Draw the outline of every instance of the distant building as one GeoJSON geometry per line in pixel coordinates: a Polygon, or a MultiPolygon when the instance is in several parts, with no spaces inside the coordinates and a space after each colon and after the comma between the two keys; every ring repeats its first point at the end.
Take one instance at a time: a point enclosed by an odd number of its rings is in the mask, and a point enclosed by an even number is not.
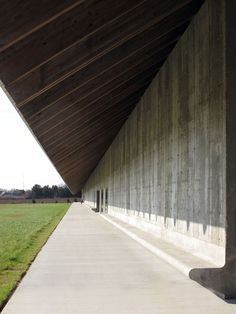
{"type": "Polygon", "coordinates": [[[3,191],[5,190],[0,191],[0,199],[24,199],[26,198],[26,194],[24,190],[20,190],[16,189],[17,190],[3,191]]]}

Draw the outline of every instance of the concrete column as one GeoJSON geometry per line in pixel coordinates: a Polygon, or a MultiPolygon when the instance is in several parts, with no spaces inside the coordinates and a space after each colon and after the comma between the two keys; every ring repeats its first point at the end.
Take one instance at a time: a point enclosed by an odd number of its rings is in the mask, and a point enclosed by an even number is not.
{"type": "Polygon", "coordinates": [[[210,289],[223,298],[227,299],[232,298],[236,298],[236,29],[236,0],[225,0],[225,59],[226,71],[225,75],[226,83],[226,106],[225,110],[226,132],[226,198],[226,242],[225,265],[219,269],[195,269],[190,272],[190,278],[198,282],[204,286],[210,289]]]}

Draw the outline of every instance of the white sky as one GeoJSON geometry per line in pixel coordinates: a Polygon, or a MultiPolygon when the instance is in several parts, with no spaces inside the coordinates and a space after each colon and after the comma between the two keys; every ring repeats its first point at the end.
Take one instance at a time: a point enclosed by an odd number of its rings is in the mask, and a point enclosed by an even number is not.
{"type": "Polygon", "coordinates": [[[63,181],[48,158],[35,139],[1,88],[0,89],[0,188],[4,188],[9,189],[13,188],[26,189],[30,188],[35,184],[45,185],[62,184],[63,181]]]}

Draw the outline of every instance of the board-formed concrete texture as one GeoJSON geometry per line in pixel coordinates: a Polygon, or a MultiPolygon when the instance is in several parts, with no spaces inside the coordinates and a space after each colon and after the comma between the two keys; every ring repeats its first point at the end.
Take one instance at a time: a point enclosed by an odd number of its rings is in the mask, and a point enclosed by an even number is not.
{"type": "Polygon", "coordinates": [[[2,314],[96,314],[182,314],[204,313],[225,314],[234,314],[236,305],[227,303],[189,279],[158,258],[101,217],[84,206],[77,203],[74,203],[41,251],[4,309],[2,314]]]}
{"type": "MultiPolygon", "coordinates": [[[[219,247],[225,247],[225,120],[224,111],[225,107],[224,58],[224,26],[222,19],[223,5],[215,6],[215,1],[208,1],[204,5],[176,46],[156,77],[146,91],[140,102],[134,110],[103,158],[87,182],[84,188],[84,197],[95,208],[96,197],[95,192],[100,189],[107,188],[109,195],[109,213],[131,216],[135,215],[152,221],[165,230],[174,231],[219,247]]],[[[173,235],[173,239],[180,241],[178,236],[173,235]]]]}
{"type": "Polygon", "coordinates": [[[72,191],[82,190],[86,204],[151,233],[156,236],[216,265],[216,268],[192,269],[189,276],[223,298],[236,298],[236,108],[236,36],[236,1],[194,0],[99,0],[68,0],[46,0],[42,3],[25,0],[23,6],[16,0],[1,0],[0,5],[0,77],[2,86],[72,191]]]}
{"type": "Polygon", "coordinates": [[[226,254],[226,265],[223,269],[211,270],[192,270],[190,277],[208,287],[224,298],[236,297],[236,266],[235,261],[236,253],[235,174],[235,116],[235,74],[233,70],[235,63],[235,36],[233,32],[233,17],[235,13],[235,6],[232,1],[220,2],[210,0],[205,2],[159,72],[146,91],[142,98],[95,170],[88,180],[83,190],[84,198],[92,208],[96,206],[96,191],[108,189],[108,213],[151,232],[213,262],[217,262],[223,266],[226,254]],[[226,81],[226,73],[230,72],[226,81]]]}

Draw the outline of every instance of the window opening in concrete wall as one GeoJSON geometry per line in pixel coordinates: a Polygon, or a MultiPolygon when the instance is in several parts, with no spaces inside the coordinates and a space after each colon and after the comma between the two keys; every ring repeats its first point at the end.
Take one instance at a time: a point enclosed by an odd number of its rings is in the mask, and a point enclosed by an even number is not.
{"type": "Polygon", "coordinates": [[[97,211],[100,211],[100,190],[97,190],[96,195],[96,205],[97,211]]]}
{"type": "Polygon", "coordinates": [[[108,211],[108,190],[106,187],[105,192],[105,213],[109,212],[108,211]]]}
{"type": "Polygon", "coordinates": [[[104,192],[102,188],[101,193],[101,207],[100,208],[102,213],[104,210],[104,192]]]}

